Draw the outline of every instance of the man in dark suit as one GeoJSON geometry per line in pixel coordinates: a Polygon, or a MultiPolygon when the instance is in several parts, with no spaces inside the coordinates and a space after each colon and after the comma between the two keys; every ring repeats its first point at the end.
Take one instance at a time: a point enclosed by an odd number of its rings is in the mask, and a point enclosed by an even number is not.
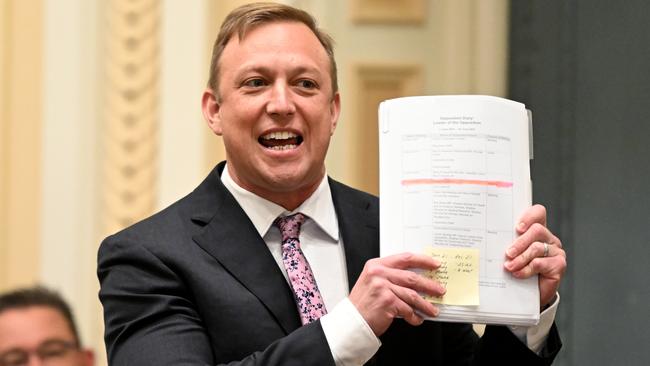
{"type": "Polygon", "coordinates": [[[545,309],[540,326],[528,330],[488,327],[481,340],[467,324],[423,322],[421,315],[436,317],[439,309],[419,296],[418,292],[439,296],[446,291],[437,282],[415,275],[409,268],[435,270],[439,264],[427,256],[406,253],[384,258],[378,258],[378,199],[326,177],[324,159],[339,116],[340,104],[331,39],[317,28],[311,15],[287,6],[275,4],[253,4],[236,9],[225,20],[214,47],[209,85],[203,96],[203,113],[214,133],[223,137],[228,162],[221,162],[192,193],[156,215],[106,239],[100,248],[98,274],[101,283],[100,298],[104,306],[109,362],[114,365],[203,365],[226,364],[257,365],[454,365],[512,363],[531,365],[550,363],[561,346],[555,328],[551,326],[558,300],[556,292],[567,262],[559,240],[545,226],[545,208],[535,205],[524,214],[517,229],[521,235],[508,250],[505,268],[518,278],[540,275],[540,303],[545,309]]]}

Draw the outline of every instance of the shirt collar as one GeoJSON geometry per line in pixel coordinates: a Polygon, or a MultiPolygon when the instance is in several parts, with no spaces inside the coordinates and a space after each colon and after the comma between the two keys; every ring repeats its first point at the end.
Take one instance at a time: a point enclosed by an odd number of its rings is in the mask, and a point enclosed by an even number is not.
{"type": "Polygon", "coordinates": [[[339,241],[339,232],[338,223],[332,199],[329,183],[326,174],[314,193],[297,208],[290,212],[280,206],[253,193],[246,190],[237,184],[232,178],[229,173],[228,164],[226,164],[223,170],[221,177],[222,182],[227,189],[231,193],[252,222],[260,236],[264,237],[267,232],[276,218],[281,215],[285,216],[300,212],[306,215],[311,219],[329,236],[334,240],[339,241]]]}

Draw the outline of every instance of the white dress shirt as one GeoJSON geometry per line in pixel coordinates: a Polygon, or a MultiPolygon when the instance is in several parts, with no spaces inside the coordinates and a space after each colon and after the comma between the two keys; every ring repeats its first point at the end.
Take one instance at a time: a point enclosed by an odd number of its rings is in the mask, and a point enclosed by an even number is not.
{"type": "MultiPolygon", "coordinates": [[[[288,282],[289,280],[282,260],[280,231],[272,226],[274,220],[279,216],[285,216],[300,212],[308,217],[301,227],[300,236],[301,248],[310,265],[328,312],[320,321],[337,366],[362,365],[376,353],[381,344],[361,315],[347,297],[349,293],[349,287],[345,259],[344,244],[340,235],[338,221],[331,195],[329,184],[326,175],[314,193],[294,211],[290,212],[278,205],[242,188],[232,180],[226,164],[221,177],[223,183],[247,215],[266,244],[288,282]]],[[[541,314],[540,323],[534,327],[511,327],[512,332],[533,351],[539,352],[544,344],[553,321],[559,297],[552,306],[541,314]]]]}

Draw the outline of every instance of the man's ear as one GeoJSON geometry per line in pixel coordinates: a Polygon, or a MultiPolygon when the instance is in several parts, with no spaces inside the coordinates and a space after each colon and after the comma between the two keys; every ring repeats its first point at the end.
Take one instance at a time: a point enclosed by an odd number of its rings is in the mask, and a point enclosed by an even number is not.
{"type": "Polygon", "coordinates": [[[336,92],[333,97],[331,102],[330,103],[330,112],[331,124],[330,135],[333,135],[337,125],[340,112],[341,105],[340,104],[340,96],[339,92],[336,92]]]}
{"type": "Polygon", "coordinates": [[[208,88],[204,92],[202,98],[202,111],[208,125],[213,132],[217,135],[222,136],[222,129],[220,111],[220,105],[215,94],[212,90],[208,88]]]}

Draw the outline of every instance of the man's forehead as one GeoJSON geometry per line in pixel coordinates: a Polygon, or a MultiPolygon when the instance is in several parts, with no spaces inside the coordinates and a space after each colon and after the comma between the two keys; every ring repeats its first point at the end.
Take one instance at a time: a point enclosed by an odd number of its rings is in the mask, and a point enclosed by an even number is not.
{"type": "Polygon", "coordinates": [[[223,53],[227,54],[236,50],[246,49],[250,51],[267,50],[271,50],[275,48],[281,48],[285,49],[290,48],[297,49],[302,48],[304,52],[317,54],[319,56],[327,57],[327,53],[325,49],[314,32],[308,26],[303,23],[295,21],[274,21],[260,24],[250,28],[246,32],[241,38],[235,33],[226,44],[223,53]]]}
{"type": "Polygon", "coordinates": [[[330,69],[330,61],[326,51],[316,36],[307,25],[300,22],[268,22],[248,31],[242,40],[235,36],[226,45],[219,63],[222,73],[227,70],[234,71],[238,74],[248,71],[265,71],[270,72],[278,66],[277,61],[286,61],[290,60],[292,72],[309,72],[329,75],[330,69]],[[264,53],[265,57],[255,57],[264,53]]]}
{"type": "Polygon", "coordinates": [[[241,28],[239,32],[235,32],[230,38],[227,42],[228,43],[235,41],[241,43],[245,41],[251,34],[255,33],[261,29],[266,27],[283,28],[285,29],[290,28],[294,30],[302,28],[302,31],[307,32],[311,34],[317,39],[316,34],[304,23],[299,21],[291,20],[271,20],[273,21],[268,21],[251,24],[247,26],[241,28]]]}
{"type": "Polygon", "coordinates": [[[30,306],[26,307],[8,309],[0,313],[0,346],[7,341],[18,341],[17,337],[27,335],[47,337],[57,336],[58,337],[72,340],[74,337],[73,332],[64,316],[58,310],[45,306],[30,306]]]}

